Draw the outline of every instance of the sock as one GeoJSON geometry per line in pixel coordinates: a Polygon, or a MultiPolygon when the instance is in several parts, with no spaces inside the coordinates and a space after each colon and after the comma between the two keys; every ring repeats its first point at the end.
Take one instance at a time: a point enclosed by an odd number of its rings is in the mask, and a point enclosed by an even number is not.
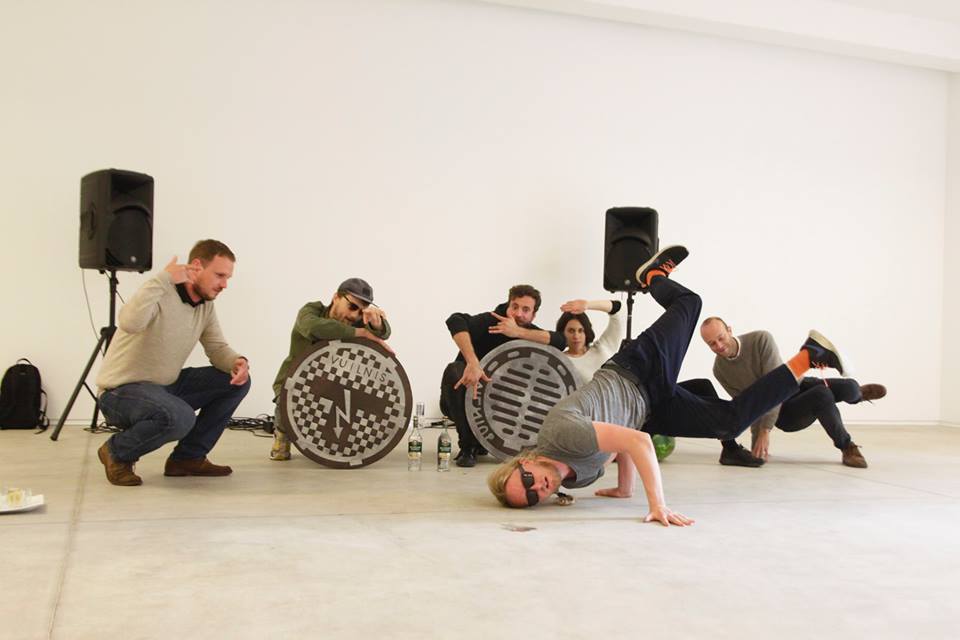
{"type": "Polygon", "coordinates": [[[651,269],[647,274],[645,286],[649,287],[654,277],[666,277],[666,272],[662,270],[658,269],[651,269]]]}
{"type": "Polygon", "coordinates": [[[810,368],[811,365],[809,352],[805,349],[801,349],[798,353],[787,362],[787,366],[799,381],[810,368]]]}
{"type": "Polygon", "coordinates": [[[721,442],[723,449],[728,451],[731,450],[735,451],[739,449],[738,443],[734,440],[726,440],[721,442]]]}

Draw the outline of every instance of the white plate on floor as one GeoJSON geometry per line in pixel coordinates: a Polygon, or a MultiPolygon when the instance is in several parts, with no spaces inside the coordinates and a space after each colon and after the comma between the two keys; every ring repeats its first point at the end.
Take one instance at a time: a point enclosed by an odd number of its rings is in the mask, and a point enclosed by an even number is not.
{"type": "Polygon", "coordinates": [[[10,513],[31,511],[43,505],[44,503],[44,496],[41,494],[32,496],[24,501],[24,503],[19,506],[15,507],[4,506],[0,508],[0,513],[10,513]]]}

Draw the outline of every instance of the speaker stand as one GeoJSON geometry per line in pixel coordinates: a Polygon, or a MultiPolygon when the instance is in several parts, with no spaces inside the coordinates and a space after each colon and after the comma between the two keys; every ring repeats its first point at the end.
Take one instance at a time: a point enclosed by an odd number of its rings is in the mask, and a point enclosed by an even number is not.
{"type": "Polygon", "coordinates": [[[625,340],[628,341],[631,339],[632,322],[632,316],[635,291],[627,291],[627,313],[626,336],[625,340]]]}
{"type": "Polygon", "coordinates": [[[100,328],[100,337],[68,402],[65,407],[51,436],[51,440],[56,441],[81,389],[85,388],[94,400],[94,411],[91,423],[91,428],[95,428],[99,415],[99,401],[97,396],[86,382],[87,377],[99,354],[105,354],[116,331],[115,319],[116,315],[116,301],[118,281],[116,275],[116,270],[109,270],[110,301],[109,310],[109,325],[100,328]]]}

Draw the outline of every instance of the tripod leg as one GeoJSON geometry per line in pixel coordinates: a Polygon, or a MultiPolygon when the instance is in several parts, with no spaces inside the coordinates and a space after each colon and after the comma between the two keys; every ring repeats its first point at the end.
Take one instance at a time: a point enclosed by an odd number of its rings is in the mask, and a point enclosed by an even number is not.
{"type": "Polygon", "coordinates": [[[102,329],[100,338],[92,353],[84,370],[68,402],[65,407],[51,436],[51,440],[56,441],[63,426],[72,408],[81,389],[85,386],[87,377],[104,343],[109,341],[112,333],[102,329]]]}
{"type": "Polygon", "coordinates": [[[88,389],[94,397],[94,409],[90,427],[91,427],[91,430],[96,429],[99,415],[100,414],[99,405],[99,400],[95,394],[91,391],[88,389]]]}

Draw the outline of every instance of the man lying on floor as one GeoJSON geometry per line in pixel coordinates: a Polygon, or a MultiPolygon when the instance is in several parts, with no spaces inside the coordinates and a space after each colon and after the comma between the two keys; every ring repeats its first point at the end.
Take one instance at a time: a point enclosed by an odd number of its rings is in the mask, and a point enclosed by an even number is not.
{"type": "Polygon", "coordinates": [[[597,491],[598,496],[632,497],[637,471],[641,479],[650,509],[644,521],[687,526],[695,521],[666,507],[659,468],[650,434],[725,439],[735,438],[761,415],[795,393],[801,378],[812,366],[829,366],[843,373],[843,365],[832,343],[813,330],[795,357],[764,376],[732,400],[701,396],[677,384],[678,375],[701,311],[701,297],[667,277],[687,255],[685,247],[673,246],[661,251],[638,269],[637,278],[642,292],[649,293],[666,310],[648,329],[626,344],[596,373],[592,381],[561,401],[548,413],[540,430],[537,447],[502,464],[487,478],[491,492],[505,506],[520,508],[536,505],[562,487],[577,488],[593,484],[603,475],[605,463],[618,461],[618,483],[615,488],[597,491]]]}

